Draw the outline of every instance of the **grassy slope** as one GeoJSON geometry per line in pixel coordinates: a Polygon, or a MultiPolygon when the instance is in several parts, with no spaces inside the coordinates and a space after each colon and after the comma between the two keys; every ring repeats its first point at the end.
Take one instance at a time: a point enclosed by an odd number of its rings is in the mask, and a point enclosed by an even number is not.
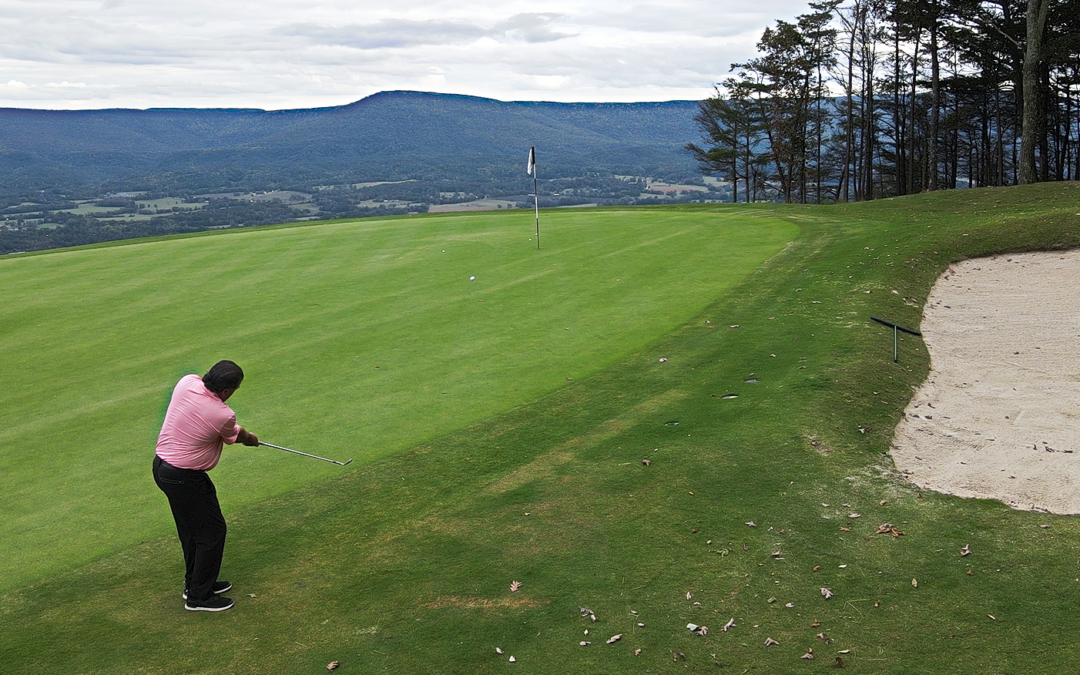
{"type": "MultiPolygon", "coordinates": [[[[605,367],[678,326],[784,246],[798,231],[787,223],[652,210],[556,212],[545,217],[545,248],[537,252],[521,213],[384,220],[256,230],[11,259],[0,263],[0,349],[5,361],[0,380],[0,522],[0,591],[33,582],[172,530],[169,514],[147,482],[149,460],[171,386],[183,372],[202,372],[218,358],[235,358],[247,371],[249,378],[232,403],[242,423],[268,441],[327,456],[370,461],[522,404],[605,367]]],[[[213,475],[222,484],[225,513],[337,472],[338,468],[273,451],[236,449],[213,475]]]]}
{"type": "Polygon", "coordinates": [[[512,653],[521,672],[714,672],[718,663],[738,672],[801,672],[826,668],[842,648],[851,672],[1062,672],[1072,666],[1071,639],[1079,628],[1076,547],[1080,532],[1072,519],[1012,511],[999,504],[922,494],[893,477],[885,450],[911,389],[924,378],[929,362],[920,341],[904,340],[899,365],[891,362],[891,334],[865,319],[872,313],[917,326],[922,301],[937,275],[954,259],[987,253],[1080,245],[1080,189],[1070,183],[1021,189],[965,191],[827,209],[770,206],[726,211],[788,217],[803,229],[798,242],[660,343],[582,382],[468,428],[235,514],[226,564],[240,606],[222,616],[186,616],[175,594],[175,542],[160,538],[1,599],[0,651],[10,672],[316,672],[336,658],[345,672],[501,672],[512,653]],[[897,538],[871,534],[882,521],[894,523],[907,534],[897,538]],[[686,622],[710,626],[705,638],[688,634],[686,622]],[[600,621],[581,618],[578,606],[591,607],[600,621]],[[525,585],[515,594],[506,587],[515,578],[525,585]],[[718,630],[732,616],[737,624],[728,633],[718,630]],[[816,660],[799,659],[812,646],[816,660]]]}

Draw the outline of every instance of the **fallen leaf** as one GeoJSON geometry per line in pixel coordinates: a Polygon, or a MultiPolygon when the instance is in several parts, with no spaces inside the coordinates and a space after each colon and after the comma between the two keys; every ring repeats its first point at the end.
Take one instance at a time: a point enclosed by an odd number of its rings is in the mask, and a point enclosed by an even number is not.
{"type": "Polygon", "coordinates": [[[812,660],[815,658],[812,652],[812,650],[810,650],[799,658],[803,659],[812,660]]]}
{"type": "Polygon", "coordinates": [[[635,649],[634,654],[635,656],[639,656],[640,655],[642,650],[639,648],[637,649],[635,649]]]}
{"type": "Polygon", "coordinates": [[[890,523],[883,523],[875,532],[875,534],[890,534],[894,537],[898,537],[904,535],[905,533],[901,531],[890,523]]]}
{"type": "Polygon", "coordinates": [[[333,661],[326,665],[328,671],[332,671],[338,668],[340,665],[338,661],[333,661]]]}
{"type": "Polygon", "coordinates": [[[698,528],[692,528],[691,532],[692,534],[696,534],[699,531],[698,528]]]}
{"type": "Polygon", "coordinates": [[[834,663],[837,668],[844,668],[846,664],[845,663],[844,661],[841,657],[837,656],[834,663]]]}
{"type": "Polygon", "coordinates": [[[745,524],[750,527],[756,527],[756,523],[753,521],[749,521],[745,523],[745,524]]]}
{"type": "Polygon", "coordinates": [[[793,608],[794,606],[794,604],[790,602],[788,603],[786,603],[785,606],[787,608],[793,608]]]}
{"type": "Polygon", "coordinates": [[[825,588],[820,588],[820,591],[823,597],[827,599],[831,598],[833,595],[833,591],[832,593],[831,589],[825,588]]]}
{"type": "Polygon", "coordinates": [[[778,558],[782,555],[782,551],[774,551],[771,555],[771,557],[778,558]]]}
{"type": "Polygon", "coordinates": [[[598,620],[595,614],[589,614],[591,621],[595,622],[598,621],[598,620]]]}
{"type": "Polygon", "coordinates": [[[861,517],[861,514],[860,514],[856,512],[848,515],[848,517],[852,519],[856,519],[861,517]]]}
{"type": "Polygon", "coordinates": [[[987,614],[988,618],[989,618],[996,621],[996,617],[990,614],[987,614]]]}
{"type": "Polygon", "coordinates": [[[661,357],[660,359],[659,357],[659,362],[663,363],[667,361],[668,359],[665,357],[661,357]]]}
{"type": "Polygon", "coordinates": [[[692,599],[692,595],[691,592],[688,591],[686,594],[686,600],[688,600],[688,601],[692,599]]]}
{"type": "Polygon", "coordinates": [[[724,632],[727,632],[728,630],[736,625],[733,617],[720,629],[724,632]]]}
{"type": "Polygon", "coordinates": [[[918,586],[917,578],[916,580],[914,577],[911,581],[911,585],[915,588],[919,587],[918,586]]]}
{"type": "Polygon", "coordinates": [[[612,644],[622,639],[622,634],[618,634],[609,638],[606,642],[606,644],[612,644]]]}
{"type": "Polygon", "coordinates": [[[520,582],[515,580],[511,582],[510,589],[511,592],[515,592],[519,590],[521,586],[520,582]]]}
{"type": "Polygon", "coordinates": [[[770,597],[767,601],[767,603],[771,604],[776,602],[778,598],[774,597],[770,597]]]}
{"type": "Polygon", "coordinates": [[[582,617],[588,616],[593,614],[592,610],[588,608],[583,607],[579,607],[579,610],[582,617]]]}
{"type": "Polygon", "coordinates": [[[511,655],[508,660],[511,663],[517,662],[516,661],[515,657],[511,655]]]}
{"type": "Polygon", "coordinates": [[[970,569],[968,569],[966,573],[969,576],[973,576],[973,571],[970,569]]]}
{"type": "Polygon", "coordinates": [[[582,641],[578,643],[582,647],[591,645],[591,642],[586,641],[582,641]]]}
{"type": "Polygon", "coordinates": [[[850,528],[841,526],[840,528],[839,526],[839,530],[845,532],[849,532],[850,530],[850,528]]]}
{"type": "Polygon", "coordinates": [[[817,634],[816,636],[819,640],[820,639],[826,643],[826,644],[830,644],[832,640],[822,632],[817,634]]]}
{"type": "Polygon", "coordinates": [[[821,623],[816,621],[810,625],[812,626],[810,627],[820,627],[821,623]]]}
{"type": "Polygon", "coordinates": [[[887,502],[887,500],[883,500],[885,499],[879,501],[879,506],[884,506],[887,502]]]}
{"type": "Polygon", "coordinates": [[[504,653],[502,649],[498,647],[496,647],[495,650],[497,654],[501,655],[504,653]]]}
{"type": "Polygon", "coordinates": [[[648,459],[643,459],[641,463],[645,466],[650,466],[652,462],[648,459]]]}
{"type": "Polygon", "coordinates": [[[971,551],[968,544],[964,544],[966,545],[960,550],[960,555],[963,557],[967,556],[971,554],[971,551]]]}
{"type": "Polygon", "coordinates": [[[765,641],[765,646],[774,646],[774,645],[778,646],[780,643],[774,640],[770,637],[767,637],[765,641]]]}
{"type": "Polygon", "coordinates": [[[851,650],[849,649],[843,649],[845,650],[840,650],[838,653],[842,655],[846,655],[850,653],[851,650]]]}
{"type": "Polygon", "coordinates": [[[640,628],[644,628],[646,624],[639,622],[635,625],[640,628]]]}
{"type": "Polygon", "coordinates": [[[820,570],[821,568],[821,566],[815,566],[812,568],[812,572],[816,572],[820,570]]]}
{"type": "Polygon", "coordinates": [[[686,627],[686,628],[692,632],[697,630],[700,627],[696,624],[690,623],[688,623],[686,627]]]}
{"type": "Polygon", "coordinates": [[[677,651],[672,652],[673,657],[673,661],[677,661],[684,660],[686,659],[685,655],[681,652],[677,651]]]}

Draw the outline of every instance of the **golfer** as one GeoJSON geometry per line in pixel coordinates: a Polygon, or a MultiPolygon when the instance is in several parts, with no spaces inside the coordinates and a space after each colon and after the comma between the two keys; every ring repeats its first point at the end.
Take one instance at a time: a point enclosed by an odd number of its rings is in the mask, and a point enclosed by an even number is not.
{"type": "Polygon", "coordinates": [[[226,524],[221,512],[214,485],[206,473],[218,464],[224,444],[232,444],[238,441],[248,446],[258,446],[258,437],[237,424],[235,414],[226,402],[240,386],[245,374],[233,361],[221,360],[202,377],[193,374],[183,377],[174,389],[157,443],[153,467],[154,480],[168,499],[182,548],[186,568],[184,597],[186,610],[215,612],[231,609],[234,601],[220,595],[233,587],[228,581],[218,581],[226,537],[226,524]]]}

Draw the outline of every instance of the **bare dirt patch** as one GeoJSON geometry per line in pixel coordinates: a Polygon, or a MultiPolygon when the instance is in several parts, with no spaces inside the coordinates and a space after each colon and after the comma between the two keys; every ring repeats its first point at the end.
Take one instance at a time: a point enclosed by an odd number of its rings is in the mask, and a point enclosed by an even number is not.
{"type": "Polygon", "coordinates": [[[954,265],[935,283],[925,308],[921,329],[931,357],[931,374],[910,403],[895,434],[892,452],[897,468],[918,486],[957,496],[996,499],[1016,508],[1067,514],[1080,513],[1080,298],[1080,251],[1012,255],[970,260],[954,265]]]}
{"type": "Polygon", "coordinates": [[[450,607],[490,610],[509,608],[513,609],[522,608],[535,608],[549,604],[550,600],[538,600],[522,596],[518,597],[493,599],[464,596],[441,596],[423,605],[424,608],[433,609],[438,609],[450,607]]]}

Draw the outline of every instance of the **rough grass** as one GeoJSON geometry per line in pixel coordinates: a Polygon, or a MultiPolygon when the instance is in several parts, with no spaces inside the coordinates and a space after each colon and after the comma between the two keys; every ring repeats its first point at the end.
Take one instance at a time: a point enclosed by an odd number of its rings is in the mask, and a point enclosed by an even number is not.
{"type": "Polygon", "coordinates": [[[175,581],[178,552],[170,536],[154,539],[41,583],[5,594],[0,602],[0,649],[7,672],[317,672],[336,659],[344,672],[479,673],[515,668],[530,672],[803,672],[831,668],[839,655],[853,673],[1066,672],[1074,662],[1070,641],[1079,629],[1076,520],[921,492],[895,477],[887,452],[893,429],[929,361],[919,340],[904,340],[899,364],[892,363],[892,334],[866,319],[871,313],[917,327],[922,302],[935,278],[950,262],[973,255],[1080,246],[1080,191],[1074,183],[1016,189],[960,191],[852,206],[674,209],[683,214],[740,213],[789,219],[801,229],[795,242],[666,338],[572,385],[413,448],[233,512],[225,567],[239,606],[223,615],[192,615],[182,610],[175,581]],[[897,537],[873,534],[886,521],[905,533],[897,537]],[[690,635],[688,622],[709,626],[708,636],[690,635]],[[581,616],[579,606],[593,610],[597,623],[581,616]]]}

